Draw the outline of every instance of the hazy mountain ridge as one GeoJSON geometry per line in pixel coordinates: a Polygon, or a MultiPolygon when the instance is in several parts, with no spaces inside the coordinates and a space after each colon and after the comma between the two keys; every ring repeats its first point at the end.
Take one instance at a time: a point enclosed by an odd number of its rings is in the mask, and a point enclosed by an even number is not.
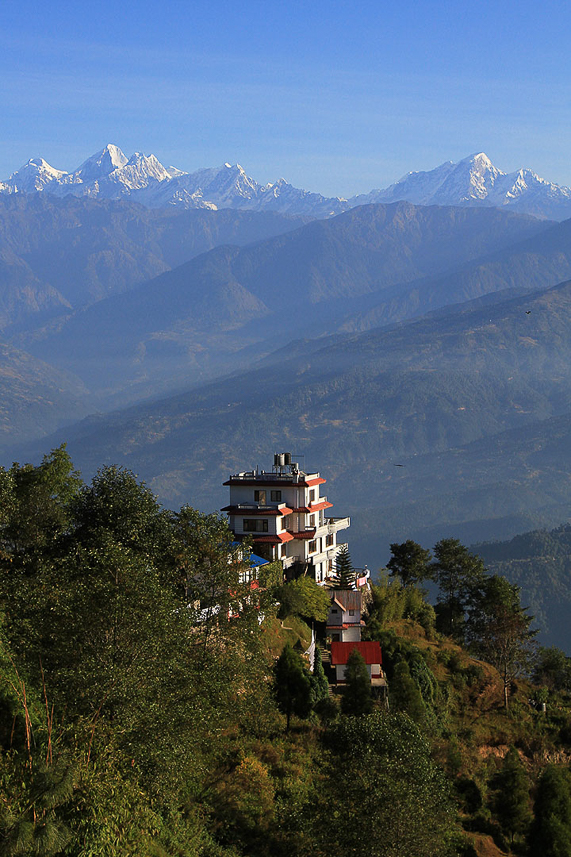
{"type": "Polygon", "coordinates": [[[151,210],[128,200],[116,201],[74,198],[59,199],[43,194],[30,195],[17,194],[0,198],[0,328],[16,324],[34,327],[58,315],[65,317],[72,311],[89,305],[107,296],[123,292],[222,243],[248,244],[295,228],[305,220],[273,213],[151,210]]]}
{"type": "Polygon", "coordinates": [[[515,532],[539,520],[556,523],[571,498],[571,485],[567,477],[571,463],[571,282],[538,294],[439,318],[411,322],[394,329],[338,338],[310,355],[301,353],[289,360],[282,354],[279,363],[205,385],[194,391],[106,416],[92,418],[50,441],[68,440],[73,459],[86,473],[102,463],[118,460],[136,470],[169,505],[184,500],[207,510],[225,504],[222,485],[229,473],[266,459],[269,449],[286,447],[303,454],[328,477],[330,496],[344,499],[338,514],[354,514],[352,538],[362,551],[398,538],[454,534],[472,541],[487,533],[515,532]]]}
{"type": "MultiPolygon", "coordinates": [[[[78,313],[58,332],[40,341],[26,343],[34,354],[64,367],[72,365],[90,387],[109,390],[109,382],[101,377],[101,360],[114,367],[108,374],[118,389],[129,387],[128,400],[166,388],[160,377],[182,388],[215,374],[243,367],[297,336],[318,336],[335,328],[364,301],[376,303],[387,289],[406,292],[406,283],[447,269],[477,255],[485,247],[509,247],[513,242],[545,230],[546,225],[528,217],[492,210],[425,208],[400,203],[389,206],[365,206],[326,221],[314,221],[297,229],[242,248],[226,246],[213,249],[121,296],[110,297],[78,313]]],[[[401,300],[399,319],[422,312],[422,298],[411,307],[401,300]]],[[[455,300],[452,287],[439,303],[455,300]]]]}
{"type": "Polygon", "coordinates": [[[93,407],[89,399],[89,393],[78,378],[69,373],[59,372],[49,365],[0,341],[0,445],[13,444],[16,437],[22,442],[36,438],[40,434],[49,434],[66,422],[73,422],[92,411],[93,407]]]}
{"type": "Polygon", "coordinates": [[[294,187],[282,178],[263,185],[251,178],[239,164],[200,169],[190,173],[171,167],[165,168],[155,156],[136,152],[129,158],[115,145],[109,144],[71,172],[57,170],[41,158],[33,158],[0,185],[0,193],[11,193],[47,191],[58,196],[72,195],[117,199],[128,197],[149,207],[173,206],[187,208],[231,208],[299,214],[322,218],[333,216],[358,205],[403,200],[422,205],[455,205],[507,207],[542,218],[561,220],[571,217],[571,189],[543,179],[531,170],[522,168],[507,174],[494,166],[484,152],[471,155],[457,163],[446,162],[432,170],[409,173],[389,187],[350,197],[328,197],[294,187]]]}

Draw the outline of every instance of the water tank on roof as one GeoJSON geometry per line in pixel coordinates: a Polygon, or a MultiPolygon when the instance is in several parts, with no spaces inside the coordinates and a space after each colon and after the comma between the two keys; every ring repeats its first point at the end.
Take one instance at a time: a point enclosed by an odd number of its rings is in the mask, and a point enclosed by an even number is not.
{"type": "Polygon", "coordinates": [[[283,454],[284,460],[284,464],[287,465],[291,465],[291,453],[285,453],[283,454]]]}

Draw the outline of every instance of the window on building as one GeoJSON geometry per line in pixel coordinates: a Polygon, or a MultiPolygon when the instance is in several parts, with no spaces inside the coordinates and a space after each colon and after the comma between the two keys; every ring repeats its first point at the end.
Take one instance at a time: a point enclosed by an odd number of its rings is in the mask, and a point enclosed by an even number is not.
{"type": "Polygon", "coordinates": [[[309,518],[309,525],[311,528],[315,527],[315,515],[311,515],[309,518]]]}
{"type": "Polygon", "coordinates": [[[334,543],[334,538],[333,534],[330,534],[326,536],[326,545],[327,547],[331,547],[334,543]]]}
{"type": "Polygon", "coordinates": [[[331,613],[336,614],[338,613],[338,609],[336,608],[331,608],[331,613]]]}
{"type": "Polygon", "coordinates": [[[355,611],[353,610],[349,610],[349,614],[350,616],[354,616],[355,615],[355,611]]]}
{"type": "Polygon", "coordinates": [[[309,493],[309,502],[312,503],[314,502],[315,498],[315,489],[311,489],[309,493]]]}
{"type": "Polygon", "coordinates": [[[268,519],[243,519],[243,532],[268,532],[268,519]]]}
{"type": "Polygon", "coordinates": [[[316,545],[316,540],[309,541],[309,545],[308,549],[309,553],[315,553],[316,551],[317,543],[316,545]]]}
{"type": "Polygon", "coordinates": [[[281,490],[271,490],[270,495],[271,501],[276,502],[280,502],[282,498],[282,494],[281,490]]]}
{"type": "Polygon", "coordinates": [[[287,548],[285,544],[281,544],[280,549],[280,557],[282,558],[286,556],[287,552],[287,548]]]}
{"type": "Polygon", "coordinates": [[[266,505],[266,491],[264,490],[255,490],[254,493],[254,500],[262,505],[266,505]]]}
{"type": "Polygon", "coordinates": [[[333,571],[333,560],[331,559],[329,559],[327,563],[327,569],[329,573],[333,571]]]}

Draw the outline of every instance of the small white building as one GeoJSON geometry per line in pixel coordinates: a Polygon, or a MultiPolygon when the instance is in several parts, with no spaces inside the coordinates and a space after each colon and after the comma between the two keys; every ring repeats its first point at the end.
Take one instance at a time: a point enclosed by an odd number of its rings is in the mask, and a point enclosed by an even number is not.
{"type": "Polygon", "coordinates": [[[232,475],[224,484],[230,487],[230,504],[222,509],[229,515],[229,526],[238,541],[250,535],[255,552],[269,561],[280,559],[287,575],[294,577],[303,573],[308,574],[320,584],[324,584],[334,574],[336,558],[341,546],[337,541],[338,532],[350,527],[350,517],[327,517],[325,513],[333,504],[319,492],[326,481],[318,472],[305,472],[293,461],[290,453],[274,454],[274,464],[270,472],[257,469],[232,475]]]}
{"type": "Polygon", "coordinates": [[[329,594],[331,599],[326,628],[327,639],[333,642],[356,642],[361,640],[361,629],[365,624],[362,618],[362,592],[353,590],[330,590],[329,594]]]}

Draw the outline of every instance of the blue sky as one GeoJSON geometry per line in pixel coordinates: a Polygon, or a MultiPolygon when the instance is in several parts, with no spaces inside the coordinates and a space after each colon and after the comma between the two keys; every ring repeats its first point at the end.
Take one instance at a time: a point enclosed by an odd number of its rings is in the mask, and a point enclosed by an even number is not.
{"type": "Polygon", "coordinates": [[[110,141],[127,152],[142,151],[186,170],[238,161],[259,182],[284,177],[293,184],[327,194],[349,195],[388,185],[408,170],[431,169],[446,160],[455,160],[483,150],[499,168],[510,171],[523,165],[558,183],[571,185],[571,84],[570,63],[571,5],[561,2],[481,2],[330,0],[275,2],[269,0],[132,2],[32,2],[28,0],[1,0],[0,15],[0,178],[5,178],[31,156],[42,156],[59,169],[71,169],[110,141]]]}

